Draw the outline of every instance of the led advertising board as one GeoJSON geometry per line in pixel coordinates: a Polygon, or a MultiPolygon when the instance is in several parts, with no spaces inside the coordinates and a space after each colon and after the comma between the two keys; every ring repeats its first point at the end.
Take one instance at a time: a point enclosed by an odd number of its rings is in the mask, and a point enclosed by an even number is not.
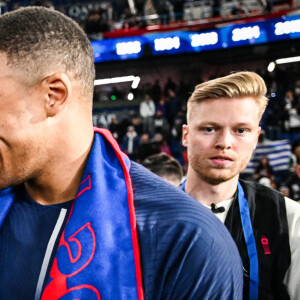
{"type": "Polygon", "coordinates": [[[142,36],[111,39],[107,39],[99,41],[91,41],[94,52],[95,62],[113,61],[118,60],[137,59],[143,57],[177,54],[182,53],[198,52],[226,48],[259,44],[282,40],[300,38],[300,14],[293,16],[284,16],[280,18],[254,22],[249,22],[242,24],[232,24],[211,30],[201,31],[177,31],[160,33],[146,34],[142,36]]]}

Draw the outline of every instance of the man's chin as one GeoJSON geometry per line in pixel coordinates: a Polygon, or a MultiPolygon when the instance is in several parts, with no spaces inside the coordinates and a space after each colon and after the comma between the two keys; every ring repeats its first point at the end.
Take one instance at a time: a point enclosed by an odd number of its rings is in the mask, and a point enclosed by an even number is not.
{"type": "Polygon", "coordinates": [[[201,174],[201,179],[206,182],[210,184],[211,185],[218,185],[227,181],[228,181],[234,177],[236,175],[231,174],[225,175],[219,175],[211,174],[207,173],[209,174],[201,174]]]}
{"type": "Polygon", "coordinates": [[[202,179],[204,179],[204,181],[205,181],[211,185],[218,185],[229,180],[228,178],[217,178],[207,177],[202,179]]]}

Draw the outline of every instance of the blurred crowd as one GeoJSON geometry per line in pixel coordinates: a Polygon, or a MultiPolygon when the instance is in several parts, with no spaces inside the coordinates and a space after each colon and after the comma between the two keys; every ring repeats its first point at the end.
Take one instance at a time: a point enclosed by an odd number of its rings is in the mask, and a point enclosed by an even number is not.
{"type": "Polygon", "coordinates": [[[243,0],[201,0],[197,1],[189,0],[137,0],[129,2],[112,0],[102,1],[86,1],[84,0],[74,3],[74,1],[63,1],[33,0],[20,1],[9,0],[7,6],[9,10],[17,9],[22,6],[27,6],[32,5],[43,6],[61,11],[76,20],[85,30],[91,39],[102,39],[102,33],[114,31],[120,29],[137,28],[142,29],[152,25],[165,25],[202,19],[210,21],[230,18],[241,18],[254,15],[267,14],[271,13],[273,10],[272,0],[253,0],[249,1],[243,0]]]}
{"type": "MultiPolygon", "coordinates": [[[[186,103],[187,99],[183,98],[178,84],[173,81],[170,76],[163,88],[157,78],[152,86],[148,84],[144,86],[142,99],[136,112],[130,116],[127,113],[121,121],[116,117],[112,118],[108,128],[113,134],[123,149],[129,156],[132,159],[140,162],[148,156],[156,153],[165,152],[170,155],[176,157],[184,165],[184,150],[181,145],[181,127],[186,121],[186,103]]],[[[97,125],[101,127],[104,124],[98,123],[97,125]]]]}

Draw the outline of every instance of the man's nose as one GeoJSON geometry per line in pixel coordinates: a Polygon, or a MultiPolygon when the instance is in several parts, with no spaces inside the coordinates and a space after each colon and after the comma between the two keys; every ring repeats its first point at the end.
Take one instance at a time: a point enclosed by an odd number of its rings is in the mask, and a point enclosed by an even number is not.
{"type": "Polygon", "coordinates": [[[217,136],[216,144],[216,148],[223,149],[230,149],[232,146],[232,135],[230,131],[228,130],[221,130],[217,136]]]}

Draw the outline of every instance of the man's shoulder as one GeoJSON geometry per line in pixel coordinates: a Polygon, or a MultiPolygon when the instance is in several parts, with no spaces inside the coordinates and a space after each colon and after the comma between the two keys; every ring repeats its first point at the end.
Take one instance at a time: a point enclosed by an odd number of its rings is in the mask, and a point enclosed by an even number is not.
{"type": "Polygon", "coordinates": [[[298,202],[291,199],[287,197],[285,197],[286,210],[289,222],[289,224],[293,222],[298,222],[300,225],[300,205],[298,202]]]}
{"type": "Polygon", "coordinates": [[[151,226],[158,223],[161,225],[165,224],[167,225],[176,223],[185,224],[192,227],[201,228],[207,228],[207,231],[214,235],[216,231],[226,231],[226,229],[220,221],[205,207],[196,200],[185,193],[178,187],[176,187],[168,183],[139,164],[133,162],[132,164],[130,173],[132,181],[134,196],[134,202],[137,221],[137,226],[146,224],[151,226]]]}
{"type": "Polygon", "coordinates": [[[243,188],[246,188],[246,192],[254,195],[263,194],[266,198],[273,199],[276,201],[278,201],[275,199],[280,199],[281,202],[282,200],[283,202],[284,198],[283,194],[276,190],[272,188],[259,183],[253,181],[249,181],[239,180],[243,188]]]}
{"type": "Polygon", "coordinates": [[[242,269],[237,248],[225,226],[205,207],[176,187],[169,184],[140,165],[133,162],[130,173],[133,187],[136,218],[145,293],[147,299],[154,299],[154,293],[165,299],[222,299],[240,299],[242,288],[242,269]],[[212,290],[208,287],[213,283],[217,288],[212,290]]]}
{"type": "MultiPolygon", "coordinates": [[[[173,186],[161,178],[149,171],[138,163],[132,162],[130,173],[132,181],[134,196],[134,202],[136,210],[136,214],[139,214],[142,210],[144,214],[148,212],[151,213],[156,212],[163,215],[165,217],[166,212],[168,212],[169,216],[176,218],[176,217],[185,215],[185,212],[180,208],[184,207],[187,209],[194,208],[199,209],[199,204],[196,200],[191,198],[178,187],[173,186]]],[[[199,211],[203,211],[201,207],[199,211]]],[[[192,214],[190,218],[194,218],[192,214]]]]}

